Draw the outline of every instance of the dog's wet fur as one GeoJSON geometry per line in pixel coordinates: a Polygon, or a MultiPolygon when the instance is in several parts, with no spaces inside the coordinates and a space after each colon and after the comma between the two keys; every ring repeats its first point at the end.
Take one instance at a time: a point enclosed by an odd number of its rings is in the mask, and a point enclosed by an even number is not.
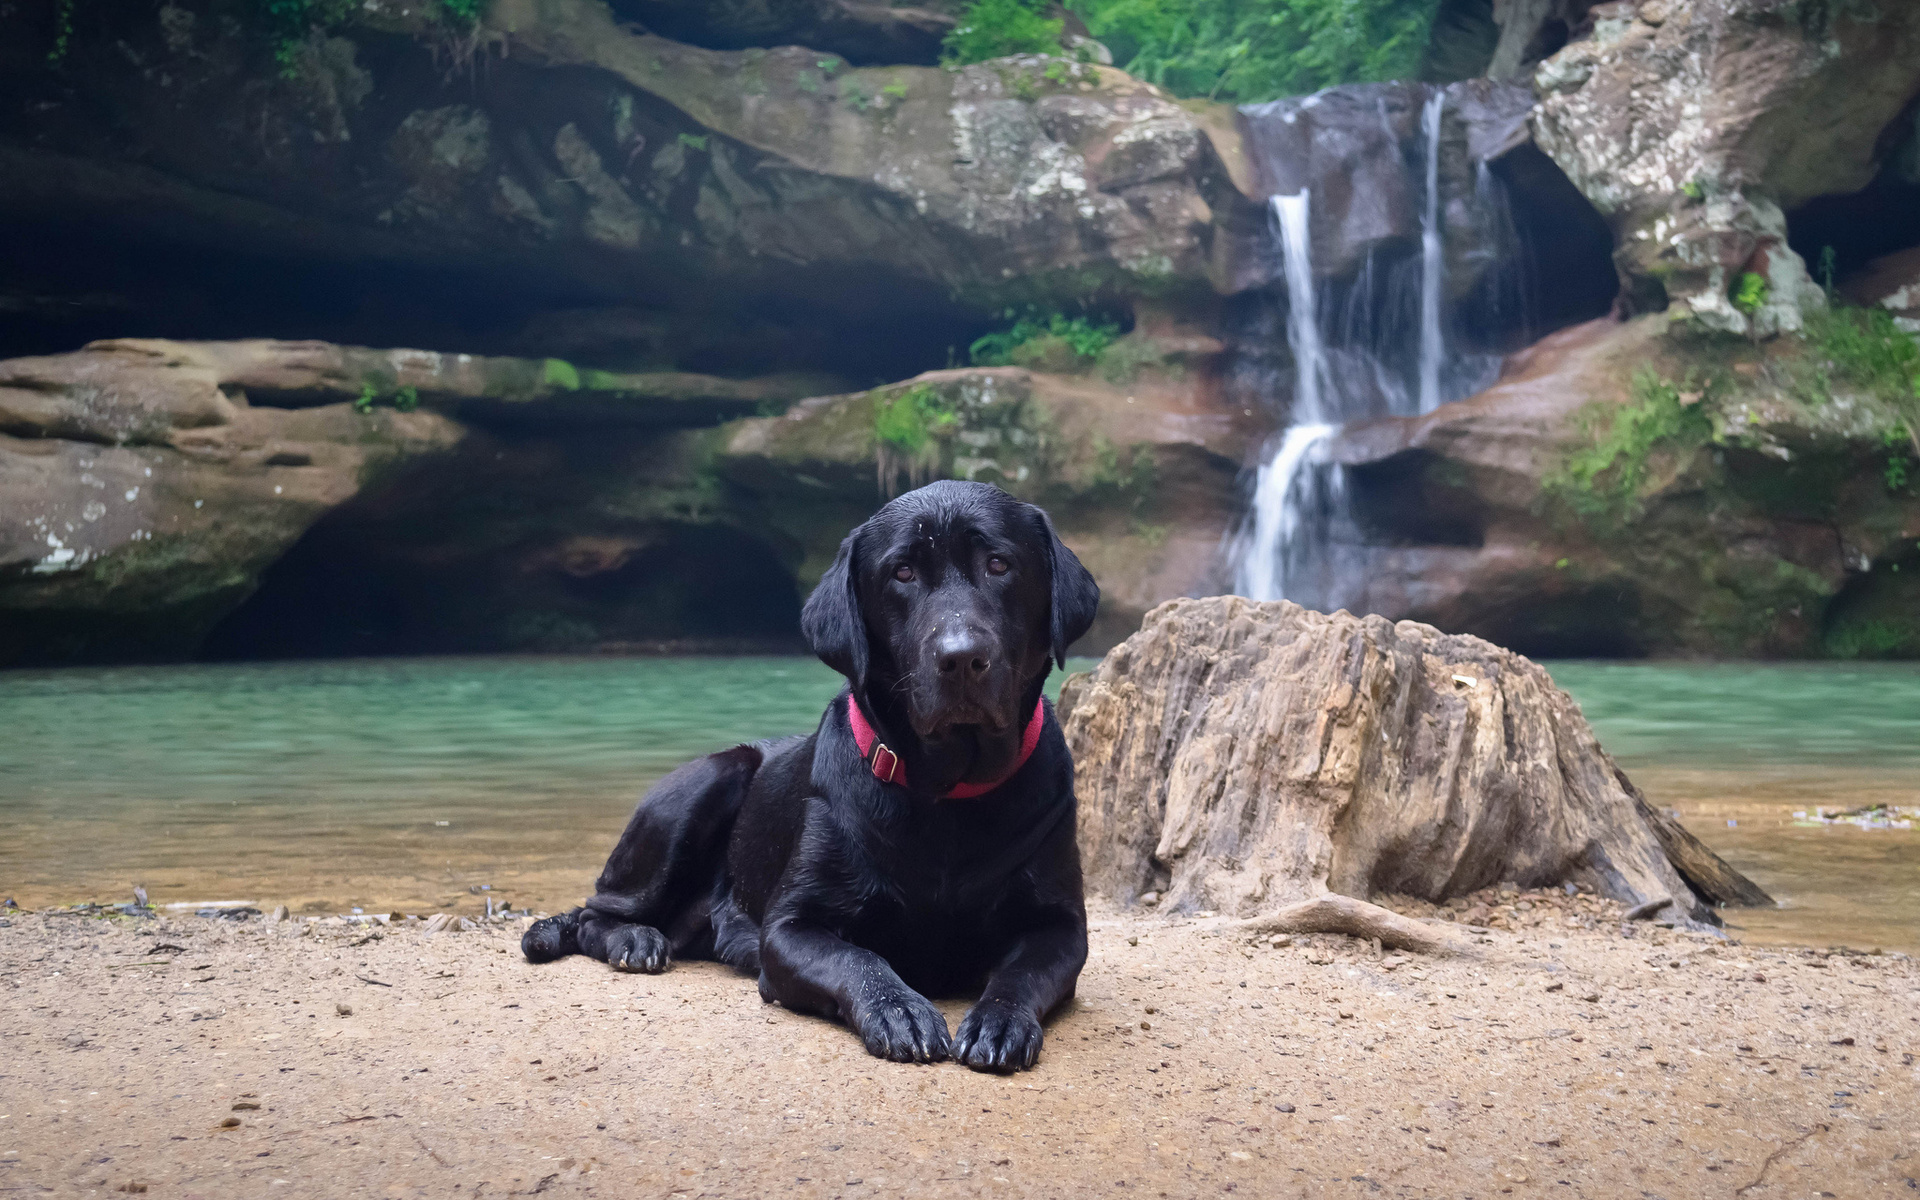
{"type": "Polygon", "coordinates": [[[1031,1068],[1043,1044],[1042,1020],[1071,997],[1088,950],[1070,758],[1050,706],[1032,756],[999,786],[970,800],[941,798],[958,784],[994,781],[1018,760],[1023,735],[1049,672],[1094,620],[1099,588],[1039,509],[985,484],[946,481],[898,497],[851,533],[804,607],[801,626],[815,653],[849,680],[812,735],[738,746],[679,767],[644,796],[583,908],[536,922],[523,937],[523,952],[536,963],[580,952],[625,971],[660,972],[676,957],[715,959],[757,976],[763,1000],[846,1022],[874,1055],[906,1063],[954,1059],[980,1071],[1031,1068]],[[857,746],[847,712],[853,696],[905,768],[908,786],[880,782],[857,746]],[[953,1034],[927,994],[980,996],[953,1034]]]}

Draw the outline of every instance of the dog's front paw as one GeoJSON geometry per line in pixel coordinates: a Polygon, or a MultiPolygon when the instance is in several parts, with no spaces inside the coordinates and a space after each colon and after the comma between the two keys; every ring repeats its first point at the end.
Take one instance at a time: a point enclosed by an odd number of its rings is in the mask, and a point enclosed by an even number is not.
{"type": "Polygon", "coordinates": [[[853,1023],[869,1054],[898,1062],[929,1062],[943,1060],[949,1056],[951,1045],[949,1030],[944,1017],[930,1001],[910,989],[902,988],[887,990],[863,1007],[853,1023]]]}
{"type": "Polygon", "coordinates": [[[977,1005],[963,1018],[954,1041],[953,1058],[976,1071],[1008,1072],[1033,1067],[1044,1040],[1041,1023],[1027,1009],[1007,1002],[987,1000],[977,1005]]]}
{"type": "Polygon", "coordinates": [[[545,963],[578,952],[575,937],[579,914],[575,911],[544,918],[534,922],[523,936],[522,947],[524,957],[531,963],[545,963]]]}
{"type": "Polygon", "coordinates": [[[616,927],[605,935],[606,962],[617,970],[655,974],[666,971],[670,961],[670,945],[667,939],[659,930],[646,925],[630,924],[616,927]]]}

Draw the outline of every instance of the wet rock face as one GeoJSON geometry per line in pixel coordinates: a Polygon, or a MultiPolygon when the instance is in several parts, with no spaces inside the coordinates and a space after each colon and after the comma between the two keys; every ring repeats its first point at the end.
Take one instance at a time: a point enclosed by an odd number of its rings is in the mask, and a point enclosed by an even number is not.
{"type": "MultiPolygon", "coordinates": [[[[1464,293],[1488,265],[1517,251],[1481,195],[1480,164],[1496,159],[1526,141],[1526,119],[1534,99],[1527,87],[1476,80],[1438,88],[1417,84],[1371,84],[1334,87],[1310,96],[1250,107],[1244,114],[1249,148],[1259,166],[1261,188],[1267,195],[1312,191],[1313,262],[1317,277],[1338,279],[1351,275],[1370,253],[1416,253],[1422,230],[1426,149],[1421,113],[1432,95],[1444,96],[1438,175],[1451,288],[1464,293]]],[[[1250,283],[1280,278],[1278,254],[1270,248],[1265,258],[1241,269],[1266,274],[1250,283]]]]}
{"type": "Polygon", "coordinates": [[[1150,612],[1139,632],[1063,690],[1064,729],[1075,758],[1081,848],[1088,887],[1130,906],[1142,892],[1157,891],[1163,908],[1250,917],[1330,891],[1362,899],[1383,891],[1439,902],[1505,881],[1525,887],[1570,883],[1633,905],[1668,899],[1693,920],[1713,918],[1670,860],[1651,810],[1599,745],[1575,704],[1531,661],[1473,637],[1448,635],[1418,623],[1315,613],[1293,604],[1219,597],[1171,602],[1150,612]]]}
{"type": "Polygon", "coordinates": [[[1802,311],[1823,301],[1799,256],[1787,247],[1784,212],[1822,193],[1857,191],[1870,181],[1884,150],[1883,135],[1920,88],[1911,64],[1920,53],[1920,11],[1911,6],[1782,5],[1771,0],[1711,0],[1683,3],[1601,3],[1588,13],[1593,32],[1542,62],[1533,79],[1541,97],[1532,128],[1539,144],[1611,222],[1618,246],[1617,262],[1633,307],[1653,311],[1671,300],[1707,329],[1762,335],[1799,329],[1802,311]],[[1745,274],[1759,275],[1767,285],[1762,303],[1734,305],[1733,296],[1745,274]]]}

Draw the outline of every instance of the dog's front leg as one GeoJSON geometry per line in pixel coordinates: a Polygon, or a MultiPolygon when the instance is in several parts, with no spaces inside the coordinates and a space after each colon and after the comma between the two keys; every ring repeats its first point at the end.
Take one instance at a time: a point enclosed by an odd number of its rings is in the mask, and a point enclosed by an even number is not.
{"type": "Polygon", "coordinates": [[[1042,1020],[1059,1005],[1071,997],[1088,952],[1083,918],[1065,911],[1023,934],[1002,964],[992,973],[979,1002],[964,1016],[954,1039],[953,1058],[977,1071],[1007,1072],[1034,1066],[1043,1042],[1042,1020]]]}
{"type": "Polygon", "coordinates": [[[869,1054],[899,1062],[930,1062],[948,1058],[952,1044],[945,1018],[931,1002],[905,984],[885,959],[799,917],[787,916],[768,921],[762,936],[761,996],[791,1008],[841,1019],[860,1036],[869,1054]]]}

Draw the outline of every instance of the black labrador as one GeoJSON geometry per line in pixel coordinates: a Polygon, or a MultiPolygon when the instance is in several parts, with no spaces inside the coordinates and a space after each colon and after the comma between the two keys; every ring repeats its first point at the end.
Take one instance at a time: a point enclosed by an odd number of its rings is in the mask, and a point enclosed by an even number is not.
{"type": "Polygon", "coordinates": [[[899,496],[853,531],[804,606],[802,629],[816,654],[849,680],[812,735],[739,746],[677,768],[644,796],[583,908],[536,922],[522,939],[525,957],[537,963],[580,952],[624,970],[662,972],[672,957],[715,959],[757,976],[762,999],[846,1022],[874,1055],[902,1062],[952,1058],[981,1071],[1032,1067],[1042,1044],[1042,1020],[1072,995],[1088,949],[1070,755],[1041,688],[1051,668],[1092,624],[1100,593],[1092,577],[1056,535],[1045,512],[986,484],[945,481],[899,496]],[[981,993],[954,1036],[926,993],[981,993]]]}

